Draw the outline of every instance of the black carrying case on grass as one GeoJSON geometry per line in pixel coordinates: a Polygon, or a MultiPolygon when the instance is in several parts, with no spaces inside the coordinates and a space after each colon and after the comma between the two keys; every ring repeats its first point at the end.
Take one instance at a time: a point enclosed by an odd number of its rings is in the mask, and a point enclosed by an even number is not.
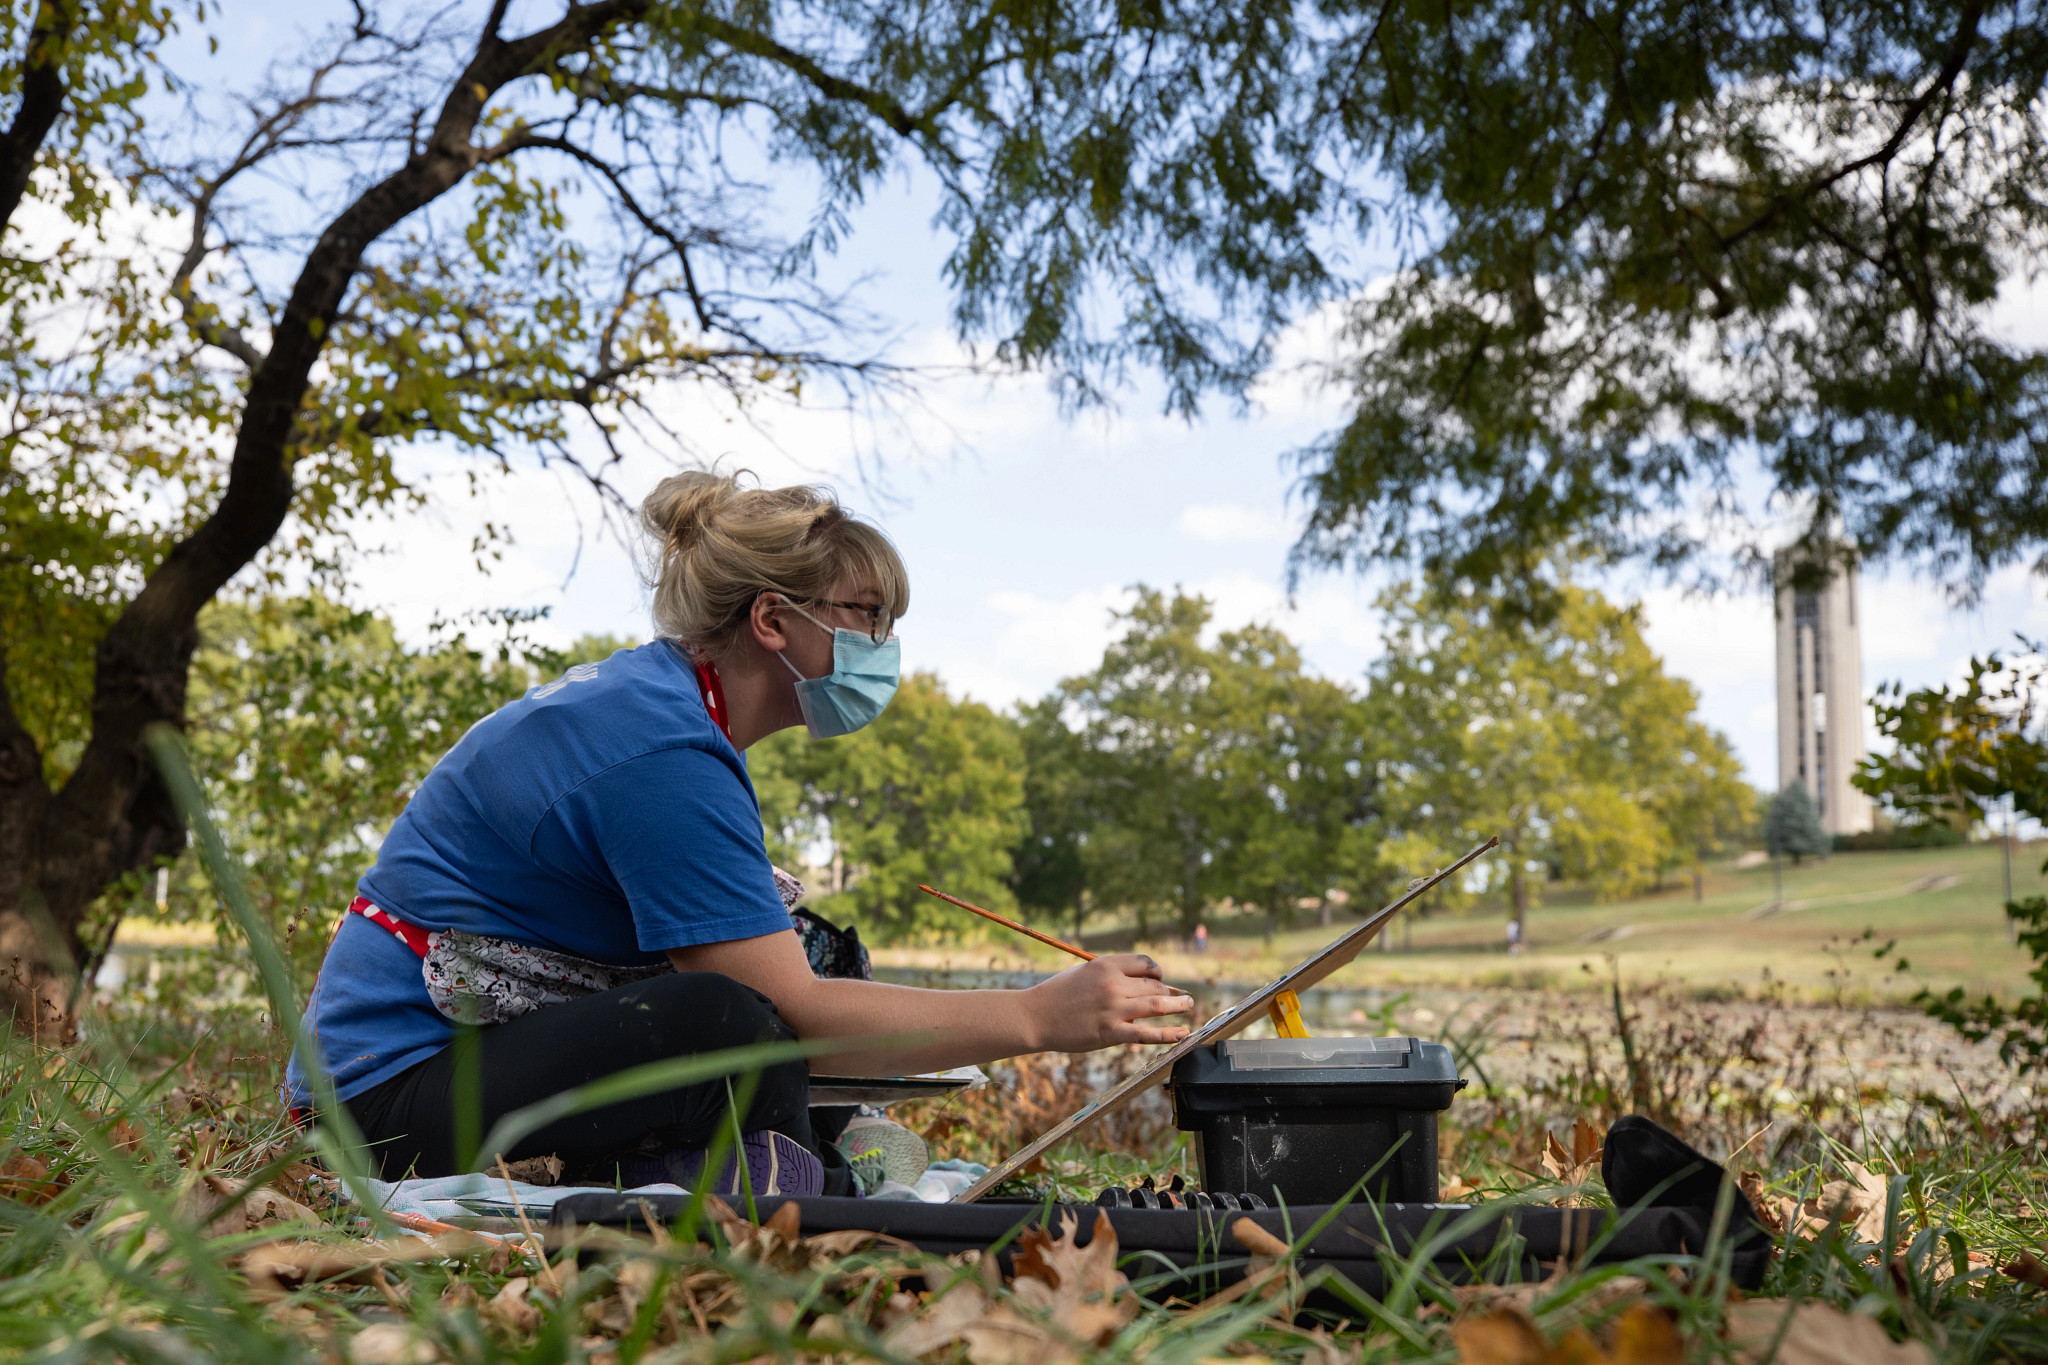
{"type": "Polygon", "coordinates": [[[1465,1083],[1447,1046],[1415,1038],[1311,1037],[1230,1040],[1194,1050],[1175,1064],[1169,1085],[1177,1128],[1193,1133],[1202,1188],[1252,1192],[1273,1204],[1310,1205],[1342,1201],[1365,1179],[1365,1194],[1379,1203],[1429,1204],[1438,1198],[1438,1118],[1465,1083]]]}
{"type": "MultiPolygon", "coordinates": [[[[1705,1251],[1717,1199],[1727,1198],[1733,1279],[1746,1290],[1760,1285],[1773,1243],[1746,1198],[1718,1166],[1649,1120],[1631,1116],[1618,1121],[1609,1132],[1602,1170],[1620,1211],[1503,1204],[1485,1206],[1355,1203],[1340,1210],[1299,1255],[1303,1273],[1327,1267],[1375,1298],[1384,1292],[1385,1254],[1405,1258],[1427,1244],[1435,1272],[1453,1282],[1538,1280],[1560,1262],[1606,1264],[1652,1256],[1696,1256],[1705,1251]]],[[[1076,1220],[1078,1243],[1090,1241],[1098,1214],[1106,1213],[1117,1235],[1126,1273],[1137,1279],[1170,1271],[1180,1272],[1147,1290],[1152,1298],[1198,1298],[1242,1278],[1249,1253],[1228,1231],[1237,1218],[1247,1218],[1282,1239],[1299,1238],[1331,1212],[1327,1204],[1241,1213],[1198,1209],[1161,1210],[1006,1202],[941,1204],[837,1198],[758,1199],[763,1220],[787,1202],[797,1203],[804,1235],[857,1228],[901,1238],[929,1254],[946,1255],[1012,1241],[1020,1228],[1076,1220]]],[[[683,1213],[687,1196],[576,1195],[556,1203],[552,1219],[557,1226],[588,1224],[645,1230],[648,1217],[670,1224],[683,1213]]]]}

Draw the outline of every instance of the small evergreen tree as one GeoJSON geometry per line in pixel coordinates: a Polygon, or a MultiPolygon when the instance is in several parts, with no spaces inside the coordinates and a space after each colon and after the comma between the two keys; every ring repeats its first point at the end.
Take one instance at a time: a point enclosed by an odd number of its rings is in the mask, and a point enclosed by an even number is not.
{"type": "Polygon", "coordinates": [[[1773,800],[1766,820],[1765,835],[1770,853],[1775,857],[1790,856],[1796,867],[1804,855],[1824,856],[1832,850],[1831,839],[1820,822],[1812,800],[1802,783],[1794,782],[1785,787],[1773,800]]]}

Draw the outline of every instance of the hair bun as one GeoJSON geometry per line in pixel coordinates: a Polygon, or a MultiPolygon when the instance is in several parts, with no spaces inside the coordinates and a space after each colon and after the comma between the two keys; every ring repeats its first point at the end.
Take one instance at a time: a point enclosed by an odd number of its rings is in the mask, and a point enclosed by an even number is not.
{"type": "Polygon", "coordinates": [[[642,503],[639,518],[654,551],[645,569],[657,632],[715,656],[736,643],[755,599],[765,590],[811,601],[829,596],[838,581],[853,575],[874,583],[892,617],[902,617],[909,605],[908,580],[897,552],[881,532],[848,514],[827,489],[800,485],[771,490],[740,485],[751,474],[693,470],[670,475],[659,482],[642,503]]]}
{"type": "Polygon", "coordinates": [[[664,559],[702,541],[719,519],[719,515],[739,493],[738,475],[725,475],[702,469],[677,473],[662,479],[643,501],[640,518],[644,530],[660,544],[664,559]]]}

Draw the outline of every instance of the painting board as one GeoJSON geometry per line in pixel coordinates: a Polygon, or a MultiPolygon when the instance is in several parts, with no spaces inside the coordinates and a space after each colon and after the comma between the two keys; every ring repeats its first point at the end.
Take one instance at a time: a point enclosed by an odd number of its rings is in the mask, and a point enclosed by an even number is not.
{"type": "Polygon", "coordinates": [[[1054,1127],[971,1185],[956,1202],[973,1202],[1044,1153],[1160,1081],[1173,1065],[1194,1049],[1228,1039],[1265,1016],[1267,1004],[1284,991],[1308,989],[1351,962],[1394,915],[1443,881],[1498,845],[1497,836],[1476,847],[1449,866],[1411,884],[1405,894],[1288,971],[1253,992],[1157,1056],[1151,1063],[1054,1127]]]}

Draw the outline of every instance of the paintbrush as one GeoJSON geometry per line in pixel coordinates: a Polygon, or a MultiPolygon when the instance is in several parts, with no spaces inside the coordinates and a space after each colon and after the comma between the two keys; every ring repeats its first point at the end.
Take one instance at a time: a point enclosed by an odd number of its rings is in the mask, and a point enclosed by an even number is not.
{"type": "Polygon", "coordinates": [[[974,905],[937,890],[925,884],[919,884],[921,891],[1025,935],[1037,941],[1085,960],[1093,961],[1097,955],[996,913],[974,905]]]}

